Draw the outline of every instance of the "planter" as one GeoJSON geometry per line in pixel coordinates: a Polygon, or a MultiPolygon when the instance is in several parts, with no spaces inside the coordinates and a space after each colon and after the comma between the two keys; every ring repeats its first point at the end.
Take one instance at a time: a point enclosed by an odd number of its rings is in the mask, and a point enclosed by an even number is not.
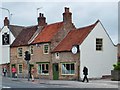
{"type": "Polygon", "coordinates": [[[111,78],[112,76],[111,80],[118,81],[120,81],[120,71],[118,70],[111,70],[111,78]]]}

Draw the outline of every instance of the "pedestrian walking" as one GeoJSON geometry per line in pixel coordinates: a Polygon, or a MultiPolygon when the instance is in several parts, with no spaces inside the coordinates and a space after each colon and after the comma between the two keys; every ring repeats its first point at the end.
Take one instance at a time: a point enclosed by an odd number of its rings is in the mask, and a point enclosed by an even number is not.
{"type": "Polygon", "coordinates": [[[33,67],[31,71],[32,82],[34,82],[34,78],[35,68],[33,67]]]}
{"type": "Polygon", "coordinates": [[[6,77],[7,69],[4,65],[3,69],[3,73],[4,77],[6,77]]]}
{"type": "Polygon", "coordinates": [[[88,73],[88,68],[84,66],[83,71],[84,77],[82,82],[84,82],[86,80],[88,83],[89,81],[87,77],[88,73]]]}
{"type": "Polygon", "coordinates": [[[16,69],[13,65],[12,70],[12,77],[15,78],[16,76],[16,69]]]}

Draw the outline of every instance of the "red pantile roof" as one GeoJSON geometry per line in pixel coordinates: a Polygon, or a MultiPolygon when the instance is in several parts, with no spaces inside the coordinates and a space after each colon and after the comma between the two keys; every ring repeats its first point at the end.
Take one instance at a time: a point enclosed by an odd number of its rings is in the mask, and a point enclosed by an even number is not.
{"type": "Polygon", "coordinates": [[[37,29],[37,25],[35,26],[27,27],[22,30],[21,33],[20,33],[12,44],[11,47],[16,47],[21,46],[28,45],[28,42],[36,31],[37,29]]]}
{"type": "Polygon", "coordinates": [[[63,26],[63,22],[60,22],[52,24],[46,26],[38,35],[34,40],[32,43],[32,44],[41,43],[50,42],[51,40],[54,36],[61,28],[63,26]]]}
{"type": "Polygon", "coordinates": [[[91,25],[86,27],[80,28],[79,29],[70,31],[66,37],[59,43],[61,44],[58,44],[58,46],[54,48],[53,52],[58,52],[67,51],[71,51],[72,46],[75,45],[80,45],[85,39],[93,29],[99,21],[99,19],[97,22],[91,25]]]}

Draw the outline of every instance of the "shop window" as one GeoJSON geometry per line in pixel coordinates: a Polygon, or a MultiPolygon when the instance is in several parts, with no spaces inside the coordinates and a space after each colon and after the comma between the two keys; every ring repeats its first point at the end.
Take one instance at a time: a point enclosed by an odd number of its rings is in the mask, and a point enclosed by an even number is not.
{"type": "Polygon", "coordinates": [[[75,74],[75,64],[73,63],[62,63],[62,74],[68,75],[71,74],[75,74]]]}
{"type": "Polygon", "coordinates": [[[37,65],[39,66],[38,70],[39,74],[44,75],[49,75],[49,64],[48,63],[45,63],[37,65]]]}

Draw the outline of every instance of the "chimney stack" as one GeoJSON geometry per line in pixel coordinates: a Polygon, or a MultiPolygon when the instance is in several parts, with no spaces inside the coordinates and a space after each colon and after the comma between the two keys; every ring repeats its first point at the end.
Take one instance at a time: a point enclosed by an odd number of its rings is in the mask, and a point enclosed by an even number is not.
{"type": "Polygon", "coordinates": [[[63,22],[68,23],[72,23],[72,14],[73,13],[69,12],[69,8],[65,7],[65,12],[63,14],[63,22]]]}
{"type": "Polygon", "coordinates": [[[46,17],[45,19],[44,14],[40,13],[39,12],[39,17],[37,18],[38,20],[38,26],[43,26],[47,25],[46,21],[46,17]]]}
{"type": "Polygon", "coordinates": [[[4,22],[4,26],[9,26],[9,21],[7,17],[5,17],[4,22]]]}

